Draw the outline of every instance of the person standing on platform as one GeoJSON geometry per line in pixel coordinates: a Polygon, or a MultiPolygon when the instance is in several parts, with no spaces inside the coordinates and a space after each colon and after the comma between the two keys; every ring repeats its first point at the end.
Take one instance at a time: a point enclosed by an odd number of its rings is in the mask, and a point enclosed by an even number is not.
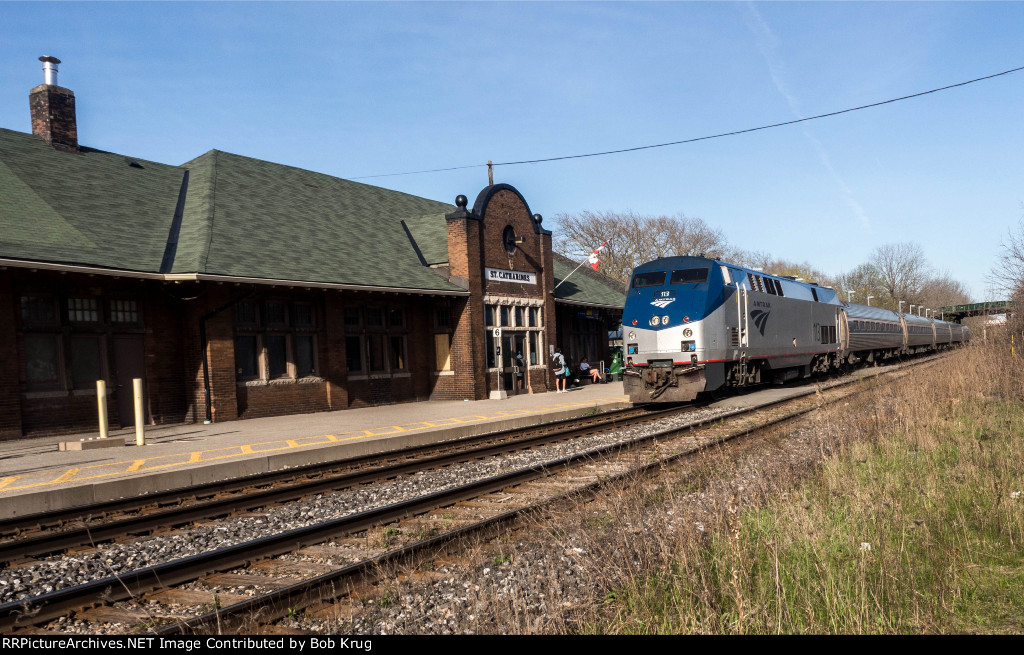
{"type": "Polygon", "coordinates": [[[552,355],[553,365],[553,369],[555,373],[556,389],[557,394],[566,392],[566,379],[568,375],[568,370],[564,357],[561,353],[559,348],[556,346],[552,355]]]}

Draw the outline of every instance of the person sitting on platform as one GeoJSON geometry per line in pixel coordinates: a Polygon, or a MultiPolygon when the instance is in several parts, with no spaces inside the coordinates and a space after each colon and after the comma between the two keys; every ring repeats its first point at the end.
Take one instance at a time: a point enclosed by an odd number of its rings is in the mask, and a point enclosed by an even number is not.
{"type": "Polygon", "coordinates": [[[579,366],[580,371],[585,375],[589,375],[591,377],[592,383],[596,383],[603,382],[600,371],[590,366],[586,357],[583,357],[579,366]]]}

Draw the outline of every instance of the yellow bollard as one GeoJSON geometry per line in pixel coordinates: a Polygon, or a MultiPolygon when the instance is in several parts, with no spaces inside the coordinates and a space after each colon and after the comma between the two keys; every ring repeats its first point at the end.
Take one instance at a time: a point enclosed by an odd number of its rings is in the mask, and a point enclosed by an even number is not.
{"type": "Polygon", "coordinates": [[[97,380],[96,384],[97,392],[97,401],[99,420],[99,438],[104,439],[109,437],[107,408],[106,387],[104,380],[97,380]]]}
{"type": "Polygon", "coordinates": [[[145,445],[144,428],[143,393],[142,388],[142,379],[136,377],[133,381],[134,401],[135,427],[136,433],[136,445],[141,446],[145,445]]]}

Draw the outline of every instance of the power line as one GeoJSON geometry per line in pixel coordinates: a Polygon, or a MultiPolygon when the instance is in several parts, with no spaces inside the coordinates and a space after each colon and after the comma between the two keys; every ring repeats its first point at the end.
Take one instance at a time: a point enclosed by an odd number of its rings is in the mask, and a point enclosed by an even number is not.
{"type": "MultiPolygon", "coordinates": [[[[1024,70],[1023,66],[994,74],[926,91],[860,106],[798,119],[728,132],[677,141],[583,154],[569,155],[536,159],[493,163],[492,166],[507,166],[525,164],[531,164],[608,155],[672,146],[737,135],[815,120],[898,102],[967,85],[1024,70]]],[[[486,166],[488,164],[475,164],[455,167],[348,178],[352,180],[459,170],[486,166]]]]}

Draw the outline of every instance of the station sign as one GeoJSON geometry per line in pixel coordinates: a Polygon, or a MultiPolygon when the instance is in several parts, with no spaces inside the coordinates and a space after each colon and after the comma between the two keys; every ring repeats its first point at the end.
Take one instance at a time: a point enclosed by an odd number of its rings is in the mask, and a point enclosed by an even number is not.
{"type": "Polygon", "coordinates": [[[522,284],[536,284],[536,274],[534,273],[489,268],[485,268],[485,276],[488,281],[517,283],[522,284]]]}

